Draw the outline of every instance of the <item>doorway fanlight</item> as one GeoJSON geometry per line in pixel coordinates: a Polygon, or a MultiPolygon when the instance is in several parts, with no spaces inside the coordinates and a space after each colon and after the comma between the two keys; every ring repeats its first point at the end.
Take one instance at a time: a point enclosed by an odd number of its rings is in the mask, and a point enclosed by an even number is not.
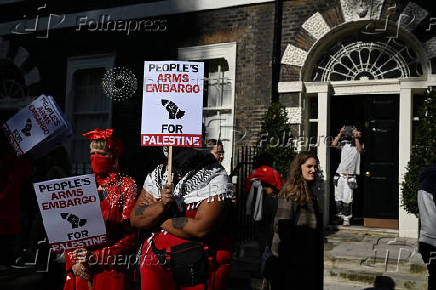
{"type": "Polygon", "coordinates": [[[330,81],[372,80],[396,78],[418,77],[423,75],[422,68],[416,54],[399,39],[390,38],[386,38],[382,41],[368,42],[360,41],[348,43],[340,43],[332,47],[326,56],[321,59],[314,71],[313,77],[313,81],[319,81],[323,82],[330,81]]]}

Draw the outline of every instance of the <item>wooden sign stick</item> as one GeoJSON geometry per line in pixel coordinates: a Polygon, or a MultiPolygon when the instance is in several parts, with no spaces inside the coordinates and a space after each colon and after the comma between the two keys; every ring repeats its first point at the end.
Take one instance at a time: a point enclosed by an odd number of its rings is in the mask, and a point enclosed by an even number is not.
{"type": "Polygon", "coordinates": [[[168,155],[168,170],[167,177],[168,175],[168,180],[167,184],[170,185],[172,184],[172,160],[173,146],[169,146],[168,155]]]}

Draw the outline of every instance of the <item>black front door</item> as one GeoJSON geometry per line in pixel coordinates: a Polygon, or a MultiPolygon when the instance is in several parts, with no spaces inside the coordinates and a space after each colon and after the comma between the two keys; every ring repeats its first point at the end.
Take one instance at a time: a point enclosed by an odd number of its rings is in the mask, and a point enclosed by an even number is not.
{"type": "MultiPolygon", "coordinates": [[[[362,142],[364,146],[364,151],[361,156],[360,176],[357,178],[359,187],[354,191],[353,212],[352,224],[363,224],[365,219],[386,219],[393,220],[398,219],[398,136],[398,122],[399,118],[398,101],[398,95],[361,95],[357,96],[333,96],[331,106],[331,121],[330,125],[331,135],[335,137],[342,125],[353,125],[363,132],[362,142]]],[[[340,161],[340,151],[332,148],[331,153],[330,171],[332,177],[340,161]]],[[[334,208],[334,188],[331,182],[331,208],[334,208]]],[[[335,212],[331,211],[331,218],[335,212]]]]}
{"type": "Polygon", "coordinates": [[[365,104],[365,111],[366,119],[364,132],[366,136],[365,140],[365,153],[362,171],[365,191],[364,194],[364,217],[375,219],[398,219],[399,193],[398,176],[399,118],[399,112],[398,95],[378,95],[374,96],[367,96],[365,104]]]}

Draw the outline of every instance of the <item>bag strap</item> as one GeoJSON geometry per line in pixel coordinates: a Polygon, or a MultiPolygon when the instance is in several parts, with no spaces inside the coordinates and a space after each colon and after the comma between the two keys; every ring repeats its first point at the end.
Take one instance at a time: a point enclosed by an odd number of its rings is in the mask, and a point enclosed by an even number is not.
{"type": "Polygon", "coordinates": [[[151,239],[151,241],[150,245],[153,252],[156,256],[158,260],[160,265],[164,266],[168,263],[166,263],[166,258],[167,254],[166,249],[160,249],[162,250],[157,249],[157,248],[154,243],[153,239],[151,239]]]}

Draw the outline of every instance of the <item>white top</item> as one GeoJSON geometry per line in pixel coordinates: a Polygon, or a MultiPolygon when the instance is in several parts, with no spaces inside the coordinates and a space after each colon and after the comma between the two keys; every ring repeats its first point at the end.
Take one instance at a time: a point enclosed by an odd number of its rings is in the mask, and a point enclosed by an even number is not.
{"type": "Polygon", "coordinates": [[[336,171],[336,173],[350,174],[354,174],[359,175],[360,173],[360,154],[356,146],[351,146],[350,142],[343,142],[341,148],[341,161],[336,171]]]}

